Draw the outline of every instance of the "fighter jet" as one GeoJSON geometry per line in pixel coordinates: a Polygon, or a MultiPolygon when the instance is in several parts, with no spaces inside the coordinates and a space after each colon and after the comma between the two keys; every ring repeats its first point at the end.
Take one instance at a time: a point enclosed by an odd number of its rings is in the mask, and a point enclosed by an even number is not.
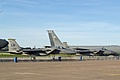
{"type": "Polygon", "coordinates": [[[51,48],[32,48],[34,49],[28,48],[24,48],[20,47],[16,41],[14,40],[16,39],[8,39],[9,43],[8,48],[9,46],[9,51],[8,52],[12,54],[27,54],[33,56],[41,56],[48,55],[56,50],[57,49],[51,48]]]}
{"type": "Polygon", "coordinates": [[[7,46],[8,45],[8,41],[7,41],[4,39],[0,39],[0,49],[1,49],[7,46]]]}
{"type": "Polygon", "coordinates": [[[63,42],[63,44],[54,32],[53,30],[47,30],[48,31],[48,35],[49,35],[50,43],[51,44],[51,47],[54,47],[58,49],[60,48],[62,53],[64,51],[65,54],[65,51],[69,53],[69,52],[77,53],[82,55],[92,56],[92,55],[102,55],[103,56],[107,54],[104,54],[104,52],[106,52],[106,51],[111,52],[111,53],[116,55],[117,53],[111,50],[109,50],[103,47],[98,47],[98,48],[95,48],[95,47],[93,49],[89,49],[89,48],[82,48],[82,47],[78,47],[76,46],[76,47],[71,47],[71,46],[68,46],[67,42],[63,42]],[[68,51],[66,51],[67,49],[68,51]],[[69,52],[68,52],[69,51],[69,52]]]}

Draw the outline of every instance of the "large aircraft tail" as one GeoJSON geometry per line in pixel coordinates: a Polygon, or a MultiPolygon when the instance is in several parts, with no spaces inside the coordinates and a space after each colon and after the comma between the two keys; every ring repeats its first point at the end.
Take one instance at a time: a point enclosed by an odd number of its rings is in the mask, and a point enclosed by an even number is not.
{"type": "Polygon", "coordinates": [[[53,30],[47,30],[48,32],[49,37],[50,41],[51,47],[63,47],[63,44],[54,32],[53,30]]]}
{"type": "Polygon", "coordinates": [[[8,48],[9,46],[9,52],[12,53],[20,53],[21,48],[20,47],[18,44],[15,40],[16,39],[8,39],[9,43],[8,48]]]}

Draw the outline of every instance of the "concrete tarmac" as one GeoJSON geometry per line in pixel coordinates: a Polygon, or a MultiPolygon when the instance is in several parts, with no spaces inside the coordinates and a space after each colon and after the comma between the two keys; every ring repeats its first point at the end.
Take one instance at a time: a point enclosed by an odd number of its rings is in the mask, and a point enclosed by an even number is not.
{"type": "Polygon", "coordinates": [[[53,62],[55,61],[49,62],[20,62],[16,63],[12,62],[0,62],[0,80],[120,80],[120,61],[118,60],[92,60],[90,61],[67,61],[53,62]]]}

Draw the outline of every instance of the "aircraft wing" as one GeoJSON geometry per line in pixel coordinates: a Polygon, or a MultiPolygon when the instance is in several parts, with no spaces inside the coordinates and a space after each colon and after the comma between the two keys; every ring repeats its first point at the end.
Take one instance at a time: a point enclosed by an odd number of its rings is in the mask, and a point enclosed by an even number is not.
{"type": "Polygon", "coordinates": [[[26,54],[39,56],[46,55],[48,55],[52,53],[55,49],[53,48],[48,49],[50,48],[39,48],[37,49],[23,49],[22,52],[26,54]]]}

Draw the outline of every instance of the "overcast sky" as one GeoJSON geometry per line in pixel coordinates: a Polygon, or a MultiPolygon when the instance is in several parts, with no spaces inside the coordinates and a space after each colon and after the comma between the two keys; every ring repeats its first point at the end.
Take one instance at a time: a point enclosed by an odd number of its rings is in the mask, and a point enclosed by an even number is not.
{"type": "Polygon", "coordinates": [[[42,47],[46,45],[50,45],[48,35],[46,30],[54,30],[56,34],[57,34],[61,41],[66,41],[70,45],[120,45],[120,0],[0,0],[0,38],[6,39],[11,38],[15,38],[20,45],[20,46],[24,47],[28,47],[28,46],[32,47],[36,46],[37,47],[42,47]]]}

